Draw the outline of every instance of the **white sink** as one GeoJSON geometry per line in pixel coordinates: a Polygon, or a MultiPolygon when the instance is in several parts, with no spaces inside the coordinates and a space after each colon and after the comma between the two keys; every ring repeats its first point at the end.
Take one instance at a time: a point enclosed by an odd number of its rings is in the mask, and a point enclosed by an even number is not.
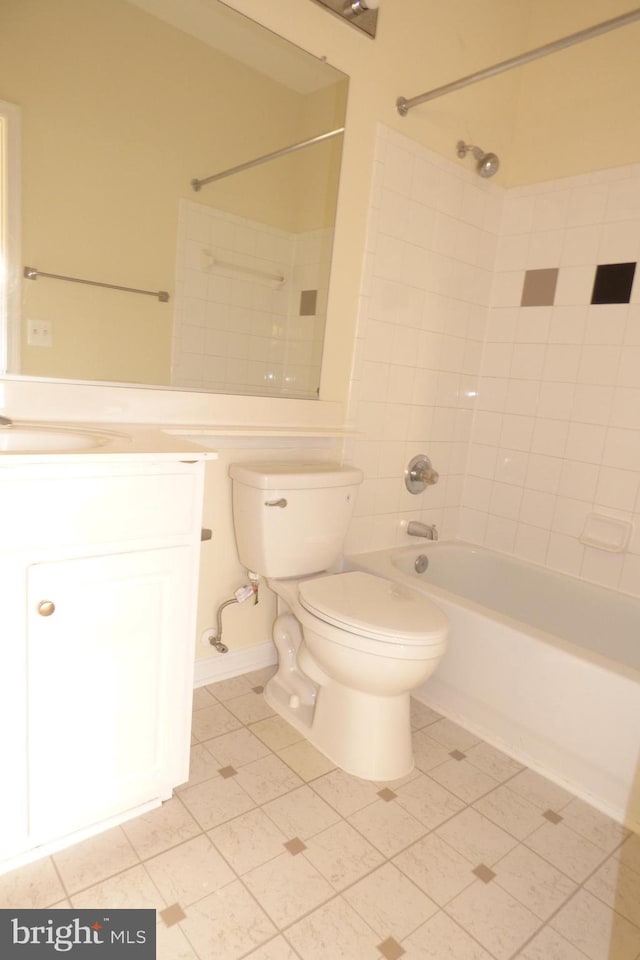
{"type": "Polygon", "coordinates": [[[26,424],[18,422],[7,426],[0,426],[0,452],[30,452],[78,450],[100,447],[116,438],[116,434],[80,430],[75,428],[37,423],[26,424]]]}

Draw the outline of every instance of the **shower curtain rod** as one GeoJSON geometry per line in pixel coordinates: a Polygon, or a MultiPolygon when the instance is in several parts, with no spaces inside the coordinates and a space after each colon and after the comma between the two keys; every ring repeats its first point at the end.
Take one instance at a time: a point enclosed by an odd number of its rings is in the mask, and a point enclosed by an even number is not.
{"type": "Polygon", "coordinates": [[[412,98],[399,97],[396,101],[396,107],[401,116],[406,116],[409,110],[416,106],[514,68],[597,36],[640,20],[640,7],[626,13],[577,32],[481,70],[412,98]]]}
{"type": "Polygon", "coordinates": [[[191,185],[195,191],[199,191],[202,186],[269,161],[332,138],[344,133],[344,126],[328,132],[294,144],[225,170],[219,173],[203,179],[191,179],[191,185]]]}

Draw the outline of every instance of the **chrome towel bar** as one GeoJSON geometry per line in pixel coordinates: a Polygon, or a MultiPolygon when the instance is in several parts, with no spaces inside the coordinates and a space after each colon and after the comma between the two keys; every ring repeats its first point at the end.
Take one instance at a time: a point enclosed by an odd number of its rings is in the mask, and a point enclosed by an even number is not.
{"type": "Polygon", "coordinates": [[[25,279],[36,280],[41,277],[60,280],[112,289],[156,297],[161,302],[169,302],[169,293],[166,291],[151,291],[103,282],[67,276],[44,272],[32,267],[25,266],[23,272],[25,279]]]}

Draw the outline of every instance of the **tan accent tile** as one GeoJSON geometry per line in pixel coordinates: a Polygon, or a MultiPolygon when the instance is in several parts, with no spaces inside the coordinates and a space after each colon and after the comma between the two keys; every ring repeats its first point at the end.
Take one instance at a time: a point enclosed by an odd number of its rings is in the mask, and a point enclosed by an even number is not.
{"type": "Polygon", "coordinates": [[[542,825],[542,811],[519,794],[511,790],[507,784],[494,790],[474,803],[474,809],[517,838],[522,840],[542,825]]]}
{"type": "Polygon", "coordinates": [[[526,307],[531,306],[553,306],[558,276],[558,268],[526,269],[524,280],[520,306],[526,307]]]}
{"type": "Polygon", "coordinates": [[[121,827],[116,827],[55,854],[53,859],[68,893],[73,893],[86,887],[93,885],[138,863],[138,857],[121,827]]]}
{"type": "Polygon", "coordinates": [[[471,803],[498,786],[498,782],[468,762],[464,759],[451,759],[431,770],[428,775],[466,803],[471,803]]]}
{"type": "Polygon", "coordinates": [[[493,865],[516,845],[516,841],[508,834],[472,808],[468,808],[437,829],[436,834],[453,847],[473,864],[482,863],[493,865]]]}
{"type": "Polygon", "coordinates": [[[172,798],[159,807],[123,824],[122,828],[140,858],[144,860],[176,845],[200,833],[202,830],[177,797],[172,798]]]}
{"type": "Polygon", "coordinates": [[[235,879],[235,875],[207,836],[201,835],[162,854],[146,862],[147,871],[167,902],[178,902],[188,905],[201,898],[220,889],[235,879]]]}
{"type": "Polygon", "coordinates": [[[343,893],[344,898],[379,936],[388,934],[401,940],[438,911],[437,905],[391,863],[386,863],[352,886],[343,893]]]}
{"type": "Polygon", "coordinates": [[[180,798],[187,808],[204,830],[209,830],[253,808],[255,804],[249,795],[243,790],[236,777],[225,779],[217,777],[181,791],[180,798]]]}
{"type": "Polygon", "coordinates": [[[383,862],[383,856],[357,831],[345,821],[340,821],[307,841],[306,857],[332,885],[337,890],[342,890],[356,881],[383,862]]]}
{"type": "Polygon", "coordinates": [[[263,694],[264,692],[264,686],[261,685],[250,688],[255,694],[263,694]]]}
{"type": "Polygon", "coordinates": [[[0,909],[18,908],[28,909],[49,907],[65,897],[65,891],[50,857],[47,857],[0,876],[0,909]]]}
{"type": "Polygon", "coordinates": [[[480,864],[473,869],[472,873],[484,883],[489,883],[495,878],[496,874],[490,868],[483,864],[480,864]]]}
{"type": "Polygon", "coordinates": [[[389,802],[397,797],[397,794],[392,790],[388,788],[383,788],[377,792],[378,797],[386,802],[389,802]]]}
{"type": "MultiPolygon", "coordinates": [[[[477,942],[446,914],[440,911],[419,928],[405,940],[406,945],[416,951],[415,956],[423,960],[494,960],[477,942]]],[[[409,956],[413,957],[414,953],[410,951],[409,956]]]]}
{"type": "Polygon", "coordinates": [[[297,855],[307,848],[304,842],[297,837],[296,837],[288,841],[283,844],[288,851],[293,857],[297,855]]]}
{"type": "Polygon", "coordinates": [[[278,931],[239,880],[198,901],[190,907],[186,918],[180,925],[201,960],[217,960],[241,957],[272,938],[278,931]]]}
{"type": "Polygon", "coordinates": [[[339,895],[287,929],[287,937],[302,960],[333,960],[336,956],[336,944],[340,944],[341,958],[373,958],[377,956],[377,946],[379,938],[364,921],[339,895]]]}
{"type": "Polygon", "coordinates": [[[563,820],[562,816],[551,810],[545,810],[542,815],[546,820],[555,825],[559,824],[563,820]]]}
{"type": "Polygon", "coordinates": [[[436,902],[442,906],[446,904],[455,896],[474,882],[471,863],[453,848],[435,834],[431,833],[394,857],[394,864],[436,902]]]}
{"type": "Polygon", "coordinates": [[[237,768],[246,764],[270,755],[270,749],[246,728],[242,728],[205,741],[203,745],[206,749],[218,762],[219,766],[232,765],[237,768]]]}
{"type": "Polygon", "coordinates": [[[465,753],[467,760],[472,764],[499,782],[506,780],[524,769],[523,765],[489,744],[482,742],[467,749],[465,753]]]}
{"type": "Polygon", "coordinates": [[[379,944],[377,948],[385,959],[386,960],[397,960],[407,952],[404,949],[393,937],[386,938],[386,940],[379,944]]]}
{"type": "Polygon", "coordinates": [[[520,845],[507,854],[496,866],[496,882],[514,896],[540,918],[544,921],[561,906],[576,891],[576,884],[554,867],[524,846],[520,845]]]}
{"type": "Polygon", "coordinates": [[[152,881],[144,866],[137,865],[73,895],[71,901],[74,908],[153,909],[160,911],[166,907],[166,902],[152,881]]]}
{"type": "Polygon", "coordinates": [[[336,769],[330,773],[316,780],[312,784],[313,790],[317,793],[342,815],[346,817],[376,800],[377,791],[374,783],[357,778],[340,769],[336,769]]]}
{"type": "Polygon", "coordinates": [[[208,835],[237,874],[241,875],[254,868],[281,854],[283,845],[287,837],[262,810],[254,810],[234,818],[210,831],[208,835]]]}
{"type": "Polygon", "coordinates": [[[239,769],[236,779],[246,792],[258,804],[266,803],[300,786],[302,781],[284,762],[274,755],[266,757],[243,766],[239,769]]]}
{"type": "Polygon", "coordinates": [[[304,786],[264,805],[262,809],[286,836],[299,836],[305,840],[327,828],[341,819],[334,809],[317,795],[310,787],[304,786]]]}
{"type": "Polygon", "coordinates": [[[179,793],[188,787],[200,783],[217,775],[217,770],[219,766],[219,762],[211,754],[205,745],[196,741],[191,747],[190,756],[190,761],[189,780],[185,783],[178,786],[175,792],[179,793]]]}
{"type": "Polygon", "coordinates": [[[250,724],[274,715],[274,711],[269,705],[262,694],[257,694],[251,690],[242,696],[226,701],[227,708],[240,720],[245,724],[250,724]]]}
{"type": "Polygon", "coordinates": [[[308,781],[319,777],[335,769],[335,764],[306,740],[302,740],[277,751],[278,755],[301,779],[308,781]]]}
{"type": "Polygon", "coordinates": [[[447,913],[452,917],[487,950],[499,960],[507,960],[536,932],[540,925],[540,920],[514,898],[495,883],[486,884],[477,882],[456,897],[447,906],[447,913]]]}
{"type": "Polygon", "coordinates": [[[449,756],[453,759],[457,761],[461,761],[466,758],[466,754],[458,750],[454,750],[450,752],[449,756]]]}
{"type": "Polygon", "coordinates": [[[464,809],[464,802],[428,776],[421,774],[397,790],[397,802],[428,828],[433,829],[452,816],[464,809]]]}
{"type": "Polygon", "coordinates": [[[223,779],[227,779],[236,775],[237,773],[236,769],[232,766],[226,766],[218,770],[218,773],[223,779]]]}
{"type": "Polygon", "coordinates": [[[392,857],[402,849],[415,841],[426,832],[426,828],[398,803],[387,803],[381,800],[376,800],[376,802],[356,812],[348,818],[351,824],[358,830],[379,850],[387,857],[392,857]]]}
{"type": "Polygon", "coordinates": [[[222,703],[215,703],[211,706],[197,711],[193,714],[192,725],[192,732],[196,739],[200,742],[210,739],[239,728],[243,725],[222,703]]]}
{"type": "Polygon", "coordinates": [[[562,824],[555,825],[547,823],[524,840],[527,846],[569,877],[579,883],[586,879],[606,857],[606,853],[562,824]]]}
{"type": "Polygon", "coordinates": [[[429,725],[428,731],[428,735],[443,745],[448,748],[447,752],[453,749],[459,749],[463,751],[480,742],[480,739],[474,734],[457,724],[447,718],[443,718],[429,725]]]}
{"type": "Polygon", "coordinates": [[[285,852],[281,856],[245,874],[243,878],[243,882],[261,906],[276,924],[281,928],[294,922],[326,901],[334,895],[334,890],[304,856],[292,856],[285,852]]]}
{"type": "Polygon", "coordinates": [[[626,919],[608,907],[586,890],[580,890],[549,922],[551,927],[559,933],[592,960],[634,960],[640,952],[640,930],[626,919]]]}
{"type": "Polygon", "coordinates": [[[286,721],[277,715],[265,719],[251,724],[249,730],[272,750],[280,750],[292,744],[300,741],[304,739],[300,733],[286,721]]]}
{"type": "Polygon", "coordinates": [[[184,919],[186,915],[179,903],[175,903],[161,911],[159,915],[166,926],[172,926],[184,919]]]}

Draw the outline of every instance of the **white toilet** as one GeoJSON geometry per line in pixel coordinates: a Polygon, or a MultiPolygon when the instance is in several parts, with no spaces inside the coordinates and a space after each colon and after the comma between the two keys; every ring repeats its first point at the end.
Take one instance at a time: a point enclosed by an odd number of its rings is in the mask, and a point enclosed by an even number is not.
{"type": "Polygon", "coordinates": [[[378,781],[396,780],[413,769],[410,718],[410,693],[434,671],[445,651],[449,623],[444,613],[420,593],[362,571],[327,572],[337,570],[362,471],[326,462],[264,461],[231,464],[234,527],[240,561],[248,569],[263,576],[280,600],[272,633],[279,657],[278,671],[264,689],[267,702],[337,766],[361,778],[378,781]]]}

